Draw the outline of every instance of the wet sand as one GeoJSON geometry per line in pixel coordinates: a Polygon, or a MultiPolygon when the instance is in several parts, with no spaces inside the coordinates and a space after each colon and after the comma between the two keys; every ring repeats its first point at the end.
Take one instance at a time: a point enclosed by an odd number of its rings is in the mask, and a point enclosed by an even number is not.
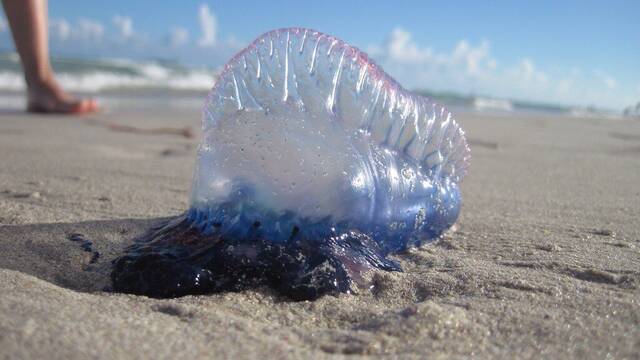
{"type": "Polygon", "coordinates": [[[111,112],[80,119],[0,112],[0,358],[256,358],[318,358],[351,355],[426,358],[638,358],[640,346],[640,122],[589,119],[570,119],[536,115],[517,116],[459,115],[471,143],[473,157],[470,173],[462,185],[464,202],[461,218],[453,231],[435,243],[394,257],[403,265],[405,273],[371,273],[372,291],[364,290],[358,295],[326,296],[314,302],[292,302],[274,295],[269,289],[162,300],[106,292],[111,260],[140,233],[162,218],[178,214],[188,207],[189,188],[199,133],[199,111],[111,112]],[[180,131],[158,132],[156,128],[192,129],[196,137],[190,138],[180,131]],[[82,234],[82,241],[70,241],[70,234],[82,234]],[[126,125],[143,131],[127,131],[126,125]]]}

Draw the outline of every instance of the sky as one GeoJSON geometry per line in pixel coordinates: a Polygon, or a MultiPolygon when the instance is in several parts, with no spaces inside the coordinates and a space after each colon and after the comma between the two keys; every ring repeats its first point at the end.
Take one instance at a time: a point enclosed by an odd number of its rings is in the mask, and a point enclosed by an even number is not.
{"type": "MultiPolygon", "coordinates": [[[[271,29],[296,26],[315,29],[338,37],[367,52],[389,73],[407,88],[475,94],[566,105],[593,106],[618,110],[640,101],[640,1],[355,1],[279,1],[275,0],[211,1],[182,1],[120,0],[102,1],[54,0],[49,3],[51,51],[54,56],[106,57],[171,60],[191,65],[217,67],[259,35],[271,29]]],[[[11,49],[6,20],[2,15],[0,19],[0,50],[11,49]]]]}

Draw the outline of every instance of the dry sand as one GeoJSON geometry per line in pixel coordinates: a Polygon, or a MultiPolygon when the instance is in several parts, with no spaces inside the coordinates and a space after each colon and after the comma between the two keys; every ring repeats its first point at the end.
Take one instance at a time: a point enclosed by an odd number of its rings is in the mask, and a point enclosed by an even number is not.
{"type": "Polygon", "coordinates": [[[162,217],[178,214],[188,206],[188,193],[197,140],[175,135],[116,132],[104,125],[107,121],[147,129],[160,126],[198,129],[198,111],[110,112],[85,119],[1,113],[0,123],[0,358],[258,358],[338,357],[348,355],[427,358],[639,358],[640,343],[640,123],[531,116],[459,115],[470,138],[473,155],[471,171],[463,185],[464,208],[455,230],[436,243],[396,256],[406,270],[403,274],[373,273],[374,290],[355,295],[326,296],[315,302],[290,302],[264,290],[160,300],[106,292],[110,262],[139,233],[162,217]],[[66,237],[79,232],[94,243],[88,252],[66,237]]]}

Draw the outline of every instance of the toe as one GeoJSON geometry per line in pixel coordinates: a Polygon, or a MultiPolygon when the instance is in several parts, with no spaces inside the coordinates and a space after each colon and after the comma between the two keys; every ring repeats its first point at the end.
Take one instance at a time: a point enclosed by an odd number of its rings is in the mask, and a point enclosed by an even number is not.
{"type": "Polygon", "coordinates": [[[97,112],[99,109],[99,107],[97,103],[94,99],[83,99],[79,101],[78,101],[70,112],[77,114],[85,114],[97,112]]]}

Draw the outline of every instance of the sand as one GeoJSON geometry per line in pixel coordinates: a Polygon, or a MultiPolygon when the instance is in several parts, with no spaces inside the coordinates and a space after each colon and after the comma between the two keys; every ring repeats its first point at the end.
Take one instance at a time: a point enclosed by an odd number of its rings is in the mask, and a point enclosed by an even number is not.
{"type": "Polygon", "coordinates": [[[63,359],[88,358],[313,358],[357,356],[424,358],[552,358],[613,359],[640,357],[640,122],[574,119],[537,115],[459,115],[470,140],[473,154],[471,171],[463,184],[464,207],[456,228],[436,243],[396,256],[406,272],[370,274],[374,291],[364,289],[357,295],[326,296],[314,302],[292,302],[274,295],[268,289],[163,300],[106,292],[110,263],[133,238],[163,217],[177,215],[187,207],[200,118],[197,110],[108,112],[82,119],[3,112],[0,119],[0,358],[15,359],[38,358],[63,359]],[[147,130],[158,127],[193,128],[196,137],[117,131],[106,123],[115,123],[147,130]],[[75,232],[92,242],[90,249],[68,239],[75,232]]]}

